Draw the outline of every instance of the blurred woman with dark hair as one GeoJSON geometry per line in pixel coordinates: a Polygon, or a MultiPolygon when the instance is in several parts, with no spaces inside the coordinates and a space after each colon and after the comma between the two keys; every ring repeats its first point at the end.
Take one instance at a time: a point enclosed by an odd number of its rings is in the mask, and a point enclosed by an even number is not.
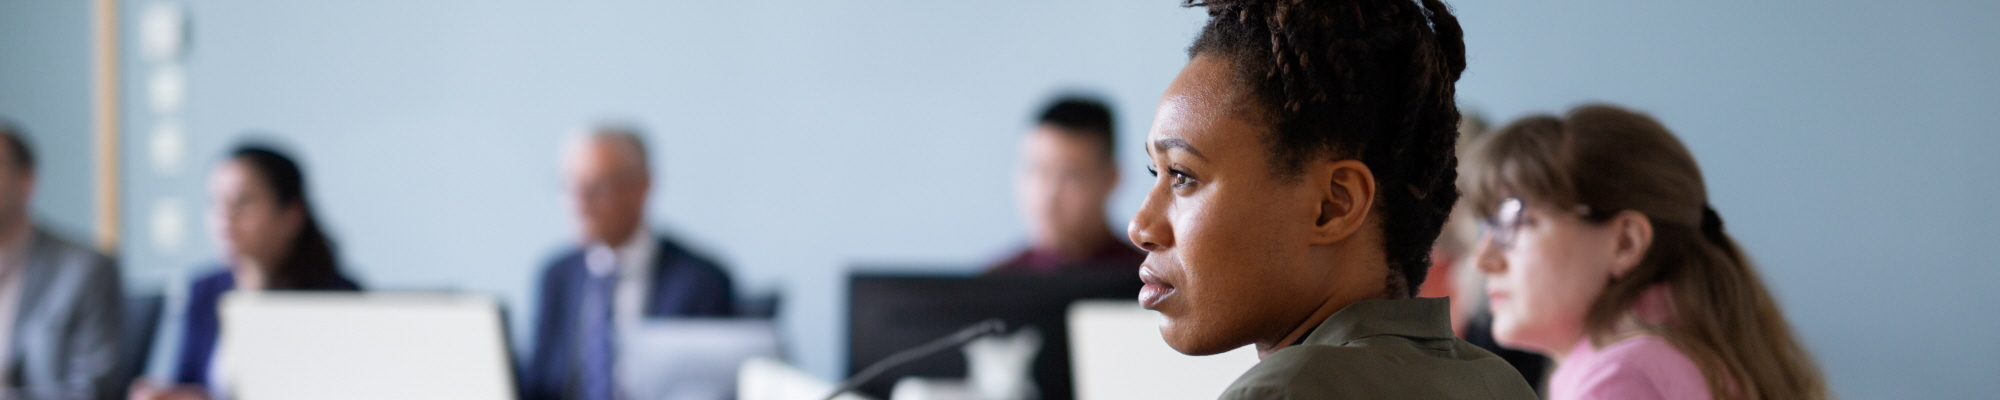
{"type": "Polygon", "coordinates": [[[1559,362],[1548,386],[1553,399],[1825,399],[1824,382],[1744,254],[1724,230],[1721,216],[1709,203],[1701,173],[1691,153],[1663,125],[1648,116],[1612,106],[1588,104],[1561,116],[1531,116],[1513,123],[1482,140],[1469,157],[1465,187],[1474,212],[1484,221],[1486,237],[1476,252],[1478,267],[1487,274],[1495,337],[1504,345],[1544,352],[1559,362]]]}
{"type": "Polygon", "coordinates": [[[361,287],[341,274],[333,244],[320,227],[307,196],[307,187],[301,168],[292,158],[272,147],[252,144],[238,147],[212,171],[209,180],[212,203],[208,218],[222,255],[221,268],[196,278],[189,292],[178,361],[172,375],[172,387],[158,387],[142,382],[135,383],[130,397],[134,399],[199,399],[228,397],[226,384],[216,365],[219,333],[218,302],[230,290],[253,290],[357,291],[361,287]]]}

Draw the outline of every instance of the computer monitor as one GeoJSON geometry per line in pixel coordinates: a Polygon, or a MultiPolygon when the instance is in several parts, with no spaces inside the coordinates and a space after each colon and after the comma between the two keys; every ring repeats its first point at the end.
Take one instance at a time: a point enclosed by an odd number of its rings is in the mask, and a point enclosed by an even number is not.
{"type": "Polygon", "coordinates": [[[220,362],[236,399],[514,399],[516,390],[503,315],[498,302],[486,295],[423,293],[351,293],[236,291],[225,297],[221,306],[222,336],[220,362]]]}
{"type": "Polygon", "coordinates": [[[622,398],[630,400],[725,400],[737,398],[738,374],[746,361],[755,358],[780,359],[778,332],[773,321],[765,319],[671,318],[647,320],[623,332],[620,343],[618,370],[622,398]]]}
{"type": "MultiPolygon", "coordinates": [[[[1070,303],[1083,299],[1135,299],[1142,284],[1134,272],[1088,273],[1041,275],[964,276],[861,272],[850,277],[849,371],[850,375],[894,353],[935,340],[983,320],[997,318],[1005,322],[1010,331],[1034,325],[1044,336],[1041,350],[1034,363],[1033,377],[1041,392],[1040,400],[1071,400],[1073,396],[1066,313],[1070,303]]],[[[966,362],[961,351],[946,351],[897,367],[860,386],[861,392],[875,398],[887,398],[896,381],[907,376],[961,379],[966,378],[966,362]]]]}

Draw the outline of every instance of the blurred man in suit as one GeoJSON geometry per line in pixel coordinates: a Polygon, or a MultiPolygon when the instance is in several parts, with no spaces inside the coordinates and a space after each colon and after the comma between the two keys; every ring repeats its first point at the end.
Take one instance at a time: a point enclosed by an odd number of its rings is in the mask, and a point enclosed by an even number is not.
{"type": "Polygon", "coordinates": [[[1135,273],[1145,256],[1112,230],[1106,219],[1106,201],[1119,180],[1114,149],[1115,140],[1114,117],[1106,102],[1091,97],[1063,96],[1052,102],[1040,115],[1034,128],[1023,138],[1023,167],[1016,181],[1017,201],[1028,223],[1030,238],[1026,247],[991,268],[990,273],[1047,273],[1092,271],[1135,273]]]}
{"type": "Polygon", "coordinates": [[[116,382],[122,306],[122,284],[118,269],[109,258],[56,236],[34,225],[30,216],[30,202],[36,182],[36,161],[32,149],[20,130],[0,120],[0,184],[0,345],[0,377],[5,377],[5,399],[112,399],[122,392],[122,382],[116,382]]]}
{"type": "Polygon", "coordinates": [[[647,230],[645,208],[653,182],[645,143],[637,130],[629,127],[600,127],[573,140],[565,149],[563,168],[568,180],[568,194],[581,229],[580,246],[561,255],[546,267],[540,279],[539,302],[532,352],[522,383],[526,399],[610,400],[621,397],[615,377],[617,331],[647,318],[732,315],[733,291],[731,279],[717,264],[647,230]]]}

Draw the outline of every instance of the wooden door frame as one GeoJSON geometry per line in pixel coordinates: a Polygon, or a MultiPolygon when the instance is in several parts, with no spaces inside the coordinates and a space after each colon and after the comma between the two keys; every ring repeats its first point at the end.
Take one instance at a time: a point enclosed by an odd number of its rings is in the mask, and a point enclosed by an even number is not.
{"type": "Polygon", "coordinates": [[[95,139],[95,165],[96,244],[103,253],[117,255],[121,231],[120,182],[120,90],[120,13],[119,0],[94,0],[92,18],[93,32],[93,128],[95,139]]]}

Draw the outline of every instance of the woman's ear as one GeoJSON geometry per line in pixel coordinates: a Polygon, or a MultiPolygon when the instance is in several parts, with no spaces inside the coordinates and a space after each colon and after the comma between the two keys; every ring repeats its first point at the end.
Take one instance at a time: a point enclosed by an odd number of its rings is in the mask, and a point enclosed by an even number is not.
{"type": "Polygon", "coordinates": [[[1653,230],[1650,219],[1638,211],[1626,210],[1615,215],[1609,223],[1615,236],[1611,273],[1614,278],[1622,277],[1641,262],[1652,244],[1653,230]]]}
{"type": "Polygon", "coordinates": [[[1315,245],[1326,245],[1342,241],[1350,237],[1365,224],[1372,210],[1372,202],[1375,198],[1376,180],[1367,165],[1357,160],[1349,159],[1317,163],[1307,170],[1309,183],[1315,190],[1318,212],[1315,217],[1311,242],[1315,245]]]}

